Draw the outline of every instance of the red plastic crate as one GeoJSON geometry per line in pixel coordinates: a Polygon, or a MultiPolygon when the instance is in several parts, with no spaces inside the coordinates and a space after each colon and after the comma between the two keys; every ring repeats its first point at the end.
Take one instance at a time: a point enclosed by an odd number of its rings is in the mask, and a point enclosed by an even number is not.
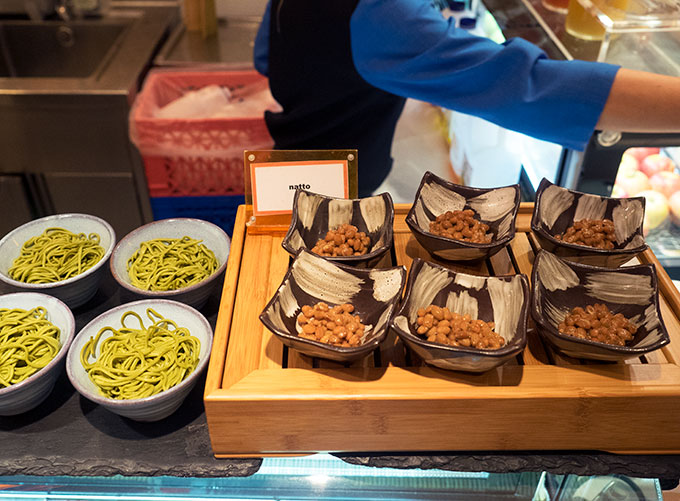
{"type": "Polygon", "coordinates": [[[131,140],[136,144],[144,161],[149,193],[152,197],[175,196],[231,195],[244,193],[243,166],[243,150],[248,149],[271,149],[274,145],[264,120],[264,109],[257,116],[175,119],[153,117],[154,110],[180,97],[187,92],[213,84],[228,87],[235,97],[244,89],[266,87],[267,79],[255,71],[181,71],[151,70],[131,112],[130,127],[131,140]]]}

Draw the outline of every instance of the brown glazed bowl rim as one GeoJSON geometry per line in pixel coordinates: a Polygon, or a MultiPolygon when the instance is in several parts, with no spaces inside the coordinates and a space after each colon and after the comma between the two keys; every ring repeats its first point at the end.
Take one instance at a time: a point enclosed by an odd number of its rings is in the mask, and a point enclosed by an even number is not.
{"type": "MultiPolygon", "coordinates": [[[[640,253],[648,248],[646,241],[640,246],[628,249],[602,249],[570,243],[558,240],[550,233],[541,226],[538,221],[538,214],[543,192],[550,186],[555,186],[572,194],[581,196],[581,195],[597,197],[604,200],[610,200],[614,201],[621,200],[620,198],[610,197],[582,192],[562,187],[551,182],[543,177],[536,192],[536,196],[530,226],[532,231],[557,246],[580,252],[581,254],[602,255],[602,256],[611,255],[629,254],[634,255],[640,253]]],[[[636,200],[641,202],[644,212],[646,200],[644,197],[629,197],[624,200],[636,200]]],[[[636,230],[634,234],[639,234],[644,237],[641,224],[636,230]]]]}
{"type": "MultiPolygon", "coordinates": [[[[394,204],[391,195],[387,192],[382,193],[368,197],[349,199],[329,196],[298,188],[297,187],[294,196],[290,226],[285,235],[281,245],[294,259],[297,255],[297,251],[290,246],[290,239],[296,227],[296,223],[299,219],[298,210],[298,199],[301,193],[322,198],[328,200],[345,200],[355,202],[370,198],[383,198],[388,209],[386,212],[387,217],[383,225],[385,233],[385,244],[364,255],[356,256],[321,256],[326,259],[336,263],[351,262],[361,262],[366,261],[381,255],[387,251],[391,247],[393,239],[394,212],[394,204]]],[[[301,249],[312,250],[305,247],[301,247],[301,249]]]]}
{"type": "MultiPolygon", "coordinates": [[[[259,316],[260,321],[273,333],[286,339],[298,342],[329,351],[344,354],[368,353],[378,347],[388,334],[391,320],[394,316],[397,310],[399,299],[403,290],[406,274],[406,268],[402,265],[384,268],[358,268],[335,261],[332,264],[351,274],[368,276],[376,270],[380,271],[399,270],[402,278],[400,293],[396,295],[394,299],[386,304],[394,303],[394,308],[387,322],[382,334],[376,337],[367,343],[354,347],[341,347],[301,337],[280,329],[272,324],[266,316],[265,312],[270,309],[278,298],[280,287],[291,277],[293,270],[293,264],[290,265],[275,292],[267,303],[263,308],[259,316]]],[[[330,259],[320,256],[304,248],[300,248],[296,254],[293,263],[301,254],[308,254],[314,258],[330,261],[330,259]]]]}
{"type": "Polygon", "coordinates": [[[485,276],[483,278],[511,279],[519,275],[522,286],[524,301],[519,323],[523,328],[519,335],[518,344],[511,346],[507,344],[502,348],[495,350],[486,350],[477,348],[452,346],[428,341],[412,334],[410,330],[405,331],[393,322],[397,316],[405,315],[404,311],[410,299],[415,278],[414,269],[419,272],[425,264],[444,270],[451,274],[471,275],[470,274],[457,271],[420,258],[414,258],[409,273],[404,296],[398,307],[390,320],[390,326],[399,336],[403,336],[408,340],[425,348],[472,355],[480,355],[493,358],[499,358],[521,353],[527,345],[527,322],[529,314],[529,304],[530,298],[528,277],[524,274],[516,274],[485,276]]]}
{"type": "Polygon", "coordinates": [[[556,338],[581,345],[595,347],[615,353],[626,354],[642,354],[654,351],[670,343],[670,338],[660,311],[658,280],[655,266],[651,264],[643,264],[614,268],[610,268],[573,262],[562,258],[544,250],[540,250],[535,258],[531,278],[532,282],[531,315],[534,321],[556,338]],[[561,333],[555,328],[544,320],[544,315],[541,313],[537,295],[533,292],[538,282],[538,268],[536,264],[548,254],[551,254],[569,267],[586,272],[627,273],[645,270],[650,270],[651,286],[654,291],[654,305],[662,335],[661,339],[652,345],[643,347],[625,346],[620,346],[583,339],[561,333]]]}
{"type": "MultiPolygon", "coordinates": [[[[448,181],[436,175],[430,171],[426,171],[420,183],[413,202],[406,216],[405,221],[409,228],[413,231],[424,236],[440,241],[447,244],[454,244],[460,247],[465,247],[479,249],[487,249],[506,244],[514,238],[516,231],[516,219],[520,204],[520,191],[519,184],[515,184],[490,188],[482,188],[465,186],[448,181]],[[489,243],[476,243],[453,239],[441,236],[421,229],[415,221],[415,209],[417,200],[420,199],[423,187],[430,179],[454,192],[459,193],[460,189],[480,195],[505,188],[512,188],[516,191],[515,204],[512,213],[512,222],[508,234],[504,237],[500,239],[494,239],[489,243]]],[[[471,197],[465,195],[466,201],[471,197]]]]}

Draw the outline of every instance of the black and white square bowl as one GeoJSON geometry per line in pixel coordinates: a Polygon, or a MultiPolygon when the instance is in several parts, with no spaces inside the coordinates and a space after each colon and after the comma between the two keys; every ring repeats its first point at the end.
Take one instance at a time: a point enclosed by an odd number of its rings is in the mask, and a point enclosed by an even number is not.
{"type": "Polygon", "coordinates": [[[539,334],[558,350],[569,357],[606,361],[618,361],[638,357],[667,345],[670,339],[660,313],[656,270],[653,265],[628,266],[614,269],[573,263],[541,249],[535,259],[532,275],[532,292],[531,313],[539,334]],[[633,339],[627,346],[611,345],[570,336],[559,332],[558,325],[575,306],[585,307],[597,303],[603,303],[615,314],[620,313],[639,328],[633,339]]]}
{"type": "Polygon", "coordinates": [[[277,291],[265,307],[259,317],[263,324],[286,345],[308,355],[343,362],[349,362],[363,358],[373,351],[386,338],[390,320],[400,299],[406,277],[406,270],[403,266],[378,269],[363,269],[341,264],[319,256],[304,249],[300,249],[277,291]],[[366,327],[363,341],[358,347],[340,347],[304,338],[298,335],[297,317],[304,305],[312,306],[322,301],[332,306],[348,303],[354,305],[354,313],[366,327]]]}
{"type": "Polygon", "coordinates": [[[428,171],[423,176],[413,204],[406,218],[406,223],[417,240],[433,257],[453,261],[477,261],[491,256],[499,251],[514,238],[516,214],[519,208],[520,198],[519,185],[494,188],[478,188],[468,187],[449,182],[428,171]],[[475,243],[456,240],[430,233],[430,223],[446,211],[472,209],[478,217],[480,221],[487,224],[493,240],[489,243],[475,243]]]}
{"type": "Polygon", "coordinates": [[[523,351],[527,342],[526,334],[529,302],[528,278],[522,274],[492,277],[458,273],[442,266],[416,258],[411,266],[404,300],[391,321],[391,326],[406,345],[428,364],[444,369],[479,373],[487,371],[505,363],[523,351]],[[460,314],[469,314],[471,318],[495,323],[495,331],[505,339],[506,344],[498,350],[479,349],[470,347],[450,346],[428,341],[416,333],[417,310],[434,304],[460,314]]]}
{"type": "Polygon", "coordinates": [[[531,228],[542,248],[570,261],[597,266],[604,266],[614,268],[622,265],[647,248],[643,234],[643,225],[645,206],[645,197],[627,198],[615,198],[583,193],[558,186],[544,178],[539,185],[531,221],[531,228]],[[616,239],[613,249],[599,249],[557,240],[555,236],[563,234],[575,222],[583,219],[611,219],[614,224],[616,239]]]}
{"type": "Polygon", "coordinates": [[[370,248],[366,254],[357,256],[349,256],[325,257],[331,261],[359,267],[368,268],[375,266],[392,245],[393,237],[394,206],[391,196],[387,193],[360,199],[340,199],[297,189],[294,198],[291,224],[282,244],[283,248],[293,256],[301,249],[311,250],[319,240],[324,239],[329,230],[335,229],[342,224],[351,224],[357,227],[359,231],[366,233],[370,240],[370,248]]]}

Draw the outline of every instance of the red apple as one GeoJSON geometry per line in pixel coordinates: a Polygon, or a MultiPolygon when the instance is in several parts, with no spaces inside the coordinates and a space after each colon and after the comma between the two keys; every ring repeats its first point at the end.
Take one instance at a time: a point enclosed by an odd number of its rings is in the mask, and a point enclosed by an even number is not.
{"type": "Polygon", "coordinates": [[[640,162],[647,156],[660,153],[660,148],[648,147],[636,147],[632,148],[628,148],[623,154],[628,154],[636,158],[640,162]]]}
{"type": "Polygon", "coordinates": [[[663,194],[666,198],[670,198],[672,194],[680,190],[680,175],[674,172],[660,171],[649,178],[650,184],[653,190],[663,194]]]}
{"type": "Polygon", "coordinates": [[[651,185],[646,175],[639,171],[633,170],[634,171],[620,172],[617,176],[615,182],[615,186],[624,191],[627,196],[636,196],[639,192],[651,189],[651,185]]]}
{"type": "Polygon", "coordinates": [[[637,196],[642,196],[646,198],[644,219],[643,226],[643,232],[645,236],[648,232],[656,228],[664,222],[670,213],[668,201],[664,195],[652,190],[648,190],[637,193],[637,196]]]}
{"type": "Polygon", "coordinates": [[[676,191],[669,199],[669,204],[671,216],[671,220],[676,226],[680,226],[680,191],[676,191]]]}
{"type": "Polygon", "coordinates": [[[639,163],[637,159],[631,155],[624,153],[622,156],[617,175],[625,173],[626,174],[639,169],[639,163]]]}
{"type": "Polygon", "coordinates": [[[618,184],[614,184],[612,191],[610,196],[614,198],[626,198],[629,196],[628,195],[624,189],[620,186],[618,184]]]}
{"type": "Polygon", "coordinates": [[[639,165],[639,170],[649,177],[651,177],[658,172],[667,171],[672,173],[675,169],[675,164],[669,157],[659,154],[653,154],[644,158],[639,165]]]}

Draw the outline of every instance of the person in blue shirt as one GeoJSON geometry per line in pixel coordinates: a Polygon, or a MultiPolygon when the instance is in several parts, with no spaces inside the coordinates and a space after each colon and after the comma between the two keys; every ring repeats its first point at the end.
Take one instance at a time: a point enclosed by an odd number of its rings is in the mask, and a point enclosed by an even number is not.
{"type": "Polygon", "coordinates": [[[407,96],[488,120],[501,126],[574,149],[583,149],[595,128],[631,132],[670,132],[680,130],[680,79],[619,68],[609,64],[580,61],[553,61],[534,45],[518,38],[499,44],[457,28],[426,0],[269,0],[254,44],[254,68],[268,77],[272,94],[284,110],[278,113],[267,112],[265,118],[277,149],[320,149],[357,148],[359,153],[359,196],[369,195],[382,181],[391,169],[390,147],[397,120],[407,96]]]}

